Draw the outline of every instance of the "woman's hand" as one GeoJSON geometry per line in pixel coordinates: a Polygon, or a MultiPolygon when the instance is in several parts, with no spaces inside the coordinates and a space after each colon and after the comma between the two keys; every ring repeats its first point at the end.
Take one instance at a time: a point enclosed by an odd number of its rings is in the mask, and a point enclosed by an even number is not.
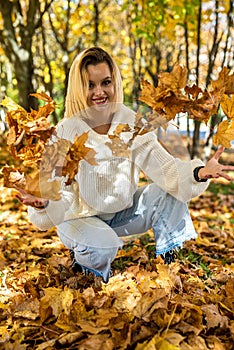
{"type": "Polygon", "coordinates": [[[46,199],[40,198],[27,193],[27,192],[17,187],[16,189],[21,193],[16,195],[17,199],[21,201],[23,204],[28,205],[34,207],[38,209],[42,209],[46,207],[48,205],[49,201],[46,199]]]}
{"type": "Polygon", "coordinates": [[[232,179],[227,173],[226,175],[226,171],[234,171],[234,166],[228,165],[223,165],[218,162],[220,157],[225,149],[222,145],[216,152],[213,157],[209,160],[205,166],[206,167],[201,168],[198,173],[198,177],[201,179],[216,178],[222,177],[229,181],[233,180],[232,179]]]}

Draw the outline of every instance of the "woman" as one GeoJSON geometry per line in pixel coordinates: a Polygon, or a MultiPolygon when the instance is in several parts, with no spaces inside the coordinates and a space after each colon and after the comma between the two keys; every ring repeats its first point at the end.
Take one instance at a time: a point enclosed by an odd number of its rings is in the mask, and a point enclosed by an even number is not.
{"type": "Polygon", "coordinates": [[[76,136],[88,132],[86,146],[94,149],[96,153],[96,165],[91,165],[85,160],[80,161],[78,172],[70,186],[63,182],[61,199],[57,201],[50,201],[34,197],[22,192],[21,201],[29,206],[28,212],[30,220],[40,229],[45,230],[56,225],[58,234],[62,242],[73,251],[75,260],[85,271],[90,271],[99,276],[107,283],[111,269],[111,263],[122,245],[121,236],[143,233],[152,227],[156,243],[156,256],[161,255],[170,262],[170,252],[183,245],[184,241],[197,237],[187,207],[187,202],[192,198],[201,194],[208,186],[207,179],[221,176],[230,181],[230,177],[223,171],[234,170],[234,167],[221,165],[217,162],[224,148],[219,149],[211,160],[205,165],[198,159],[185,162],[174,158],[158,143],[155,131],[136,136],[133,141],[131,130],[134,130],[135,113],[123,105],[123,92],[120,72],[113,59],[102,48],[94,47],[81,52],[75,59],[70,70],[66,100],[65,117],[57,127],[57,135],[73,142],[76,136]],[[125,149],[127,154],[120,153],[122,147],[115,149],[113,143],[116,127],[121,124],[128,124],[128,131],[120,133],[122,145],[126,145],[125,149]],[[141,170],[151,179],[152,183],[138,188],[139,175],[141,170]]]}

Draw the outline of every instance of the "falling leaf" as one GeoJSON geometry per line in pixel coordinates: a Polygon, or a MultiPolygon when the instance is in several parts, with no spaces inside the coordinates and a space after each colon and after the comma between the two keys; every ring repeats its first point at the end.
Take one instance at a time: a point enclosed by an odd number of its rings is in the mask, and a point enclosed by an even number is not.
{"type": "Polygon", "coordinates": [[[215,80],[211,80],[211,85],[214,91],[215,90],[224,90],[227,95],[232,94],[234,93],[234,73],[230,75],[230,71],[227,67],[223,67],[220,73],[219,74],[218,79],[214,81],[215,80]]]}
{"type": "Polygon", "coordinates": [[[4,176],[4,186],[10,188],[21,189],[34,196],[52,200],[58,200],[61,198],[60,191],[61,184],[60,181],[49,179],[51,177],[41,176],[40,171],[41,170],[35,169],[29,174],[25,174],[23,172],[12,167],[6,166],[2,168],[2,172],[4,176]]]}
{"type": "Polygon", "coordinates": [[[187,108],[187,114],[194,119],[207,123],[210,118],[217,112],[220,101],[222,97],[222,92],[218,91],[216,91],[212,93],[208,92],[202,92],[201,97],[195,100],[190,102],[186,108],[187,108]]]}
{"type": "Polygon", "coordinates": [[[18,187],[23,189],[25,186],[25,178],[23,173],[18,170],[15,167],[5,166],[1,169],[1,171],[4,177],[4,186],[7,187],[11,188],[12,187],[18,187]]]}
{"type": "Polygon", "coordinates": [[[68,175],[68,179],[66,182],[67,185],[71,184],[74,178],[78,171],[79,163],[80,161],[84,159],[85,160],[92,165],[97,165],[95,158],[96,153],[94,149],[92,148],[86,147],[85,144],[88,138],[88,132],[86,132],[81,135],[76,137],[73,144],[70,147],[65,158],[63,167],[62,171],[62,175],[64,176],[68,175]]]}
{"type": "Polygon", "coordinates": [[[31,93],[30,95],[35,97],[48,103],[53,103],[51,104],[55,105],[55,101],[48,95],[44,92],[43,91],[41,92],[35,93],[31,93]]]}
{"type": "Polygon", "coordinates": [[[41,174],[40,171],[37,171],[37,170],[28,175],[25,175],[25,180],[26,184],[24,190],[28,193],[34,195],[34,196],[56,201],[60,199],[61,197],[60,191],[61,185],[60,181],[53,179],[53,181],[50,177],[46,177],[45,174],[41,174]]]}
{"type": "Polygon", "coordinates": [[[229,119],[234,119],[234,93],[231,98],[228,95],[224,94],[223,96],[220,104],[223,111],[229,119]]]}
{"type": "MultiPolygon", "coordinates": [[[[211,81],[211,88],[204,91],[195,84],[191,87],[187,86],[187,70],[176,63],[171,73],[163,72],[158,75],[158,86],[155,87],[145,80],[142,80],[142,91],[139,100],[145,103],[152,108],[155,113],[149,123],[146,121],[144,126],[142,122],[143,118],[139,119],[140,128],[149,129],[149,125],[156,128],[158,126],[160,119],[169,121],[175,118],[178,113],[187,113],[190,118],[203,122],[207,124],[210,119],[218,110],[220,102],[223,101],[222,103],[224,112],[229,119],[233,118],[233,98],[224,97],[224,93],[229,94],[233,94],[234,74],[230,75],[228,68],[223,68],[216,81],[211,81]],[[154,124],[153,119],[155,119],[155,126],[154,124]]],[[[223,138],[229,138],[224,134],[229,131],[223,128],[220,132],[223,136],[223,138]]],[[[230,148],[230,143],[225,142],[226,147],[230,148]]]]}
{"type": "Polygon", "coordinates": [[[158,86],[160,90],[169,89],[175,91],[181,90],[181,89],[185,88],[185,87],[187,83],[187,77],[188,73],[187,68],[184,67],[176,63],[173,67],[172,71],[170,73],[166,72],[163,72],[159,73],[158,77],[159,81],[158,86]]]}
{"type": "Polygon", "coordinates": [[[27,115],[27,111],[22,107],[15,102],[10,98],[6,96],[1,102],[1,104],[2,106],[7,108],[9,112],[15,111],[20,112],[25,115],[27,115]]]}
{"type": "Polygon", "coordinates": [[[106,143],[107,146],[111,149],[113,156],[117,156],[120,157],[122,156],[129,157],[130,153],[130,143],[133,138],[133,135],[132,130],[128,124],[121,124],[117,125],[113,133],[114,134],[109,134],[109,139],[106,143]],[[122,135],[124,135],[121,133],[129,133],[130,135],[130,139],[128,136],[128,140],[125,140],[122,135]]]}
{"type": "Polygon", "coordinates": [[[53,175],[60,176],[67,176],[68,179],[66,184],[71,184],[78,171],[79,161],[84,159],[92,165],[96,165],[95,156],[96,152],[91,148],[86,147],[85,144],[88,138],[88,133],[85,133],[76,138],[73,144],[70,141],[58,138],[52,143],[47,144],[48,139],[52,136],[56,137],[55,127],[49,122],[48,117],[54,110],[55,106],[55,101],[49,96],[42,92],[31,95],[47,103],[36,110],[27,111],[7,97],[2,101],[2,105],[8,109],[7,115],[6,119],[9,125],[9,131],[7,141],[11,154],[16,158],[22,161],[22,167],[17,172],[12,169],[3,169],[4,173],[4,182],[6,187],[18,187],[35,196],[53,200],[57,200],[61,198],[59,191],[62,184],[57,180],[53,179],[53,175]]]}
{"type": "Polygon", "coordinates": [[[234,122],[233,120],[229,121],[230,120],[223,120],[218,126],[217,132],[216,133],[213,138],[214,145],[216,146],[219,144],[227,148],[230,148],[231,146],[231,141],[233,141],[234,139],[234,122]]]}
{"type": "Polygon", "coordinates": [[[199,87],[196,85],[194,83],[192,87],[186,86],[185,88],[185,92],[189,95],[191,95],[194,100],[196,100],[201,92],[202,94],[203,92],[203,90],[199,87]]]}

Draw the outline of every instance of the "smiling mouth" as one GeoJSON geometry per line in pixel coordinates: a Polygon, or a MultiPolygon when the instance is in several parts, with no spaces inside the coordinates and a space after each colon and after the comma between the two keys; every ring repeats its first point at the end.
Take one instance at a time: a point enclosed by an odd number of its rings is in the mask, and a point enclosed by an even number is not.
{"type": "Polygon", "coordinates": [[[95,105],[102,105],[106,103],[108,98],[107,97],[103,97],[101,98],[97,98],[92,100],[95,105]]]}

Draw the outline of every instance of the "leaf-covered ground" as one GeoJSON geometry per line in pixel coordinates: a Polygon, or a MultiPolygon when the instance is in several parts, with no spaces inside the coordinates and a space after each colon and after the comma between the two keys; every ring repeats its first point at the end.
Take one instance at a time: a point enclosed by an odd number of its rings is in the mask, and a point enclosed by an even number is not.
{"type": "MultiPolygon", "coordinates": [[[[101,280],[91,275],[87,276],[72,271],[71,266],[72,261],[69,252],[60,242],[54,229],[44,232],[38,231],[28,220],[26,208],[15,199],[13,191],[2,187],[2,179],[0,185],[0,248],[0,349],[9,350],[35,349],[40,350],[58,349],[101,350],[123,349],[192,350],[232,350],[234,346],[234,186],[223,181],[213,181],[208,190],[201,196],[190,203],[190,210],[194,224],[199,234],[197,240],[190,241],[179,251],[175,262],[168,266],[159,258],[155,260],[154,253],[155,246],[152,232],[126,239],[124,249],[120,251],[113,265],[114,275],[106,285],[101,280]]],[[[2,142],[1,147],[1,166],[5,164],[8,154],[2,142]]]]}

